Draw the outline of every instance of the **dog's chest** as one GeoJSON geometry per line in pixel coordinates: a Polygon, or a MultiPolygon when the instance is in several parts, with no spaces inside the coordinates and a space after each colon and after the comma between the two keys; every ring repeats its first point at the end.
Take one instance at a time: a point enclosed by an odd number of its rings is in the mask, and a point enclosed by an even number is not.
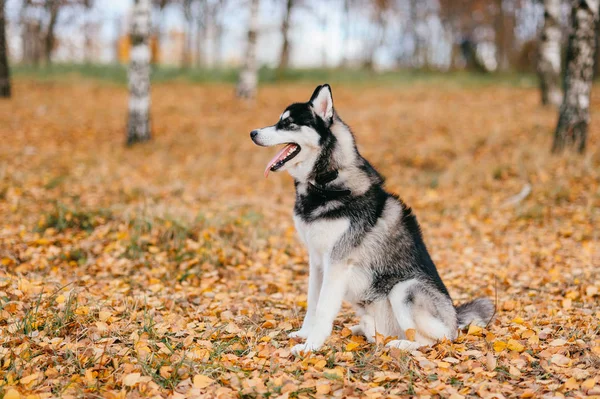
{"type": "Polygon", "coordinates": [[[319,256],[330,255],[335,245],[349,228],[350,224],[349,220],[344,218],[330,220],[328,219],[306,222],[296,215],[294,215],[294,220],[297,231],[301,239],[307,247],[310,253],[319,256]]]}

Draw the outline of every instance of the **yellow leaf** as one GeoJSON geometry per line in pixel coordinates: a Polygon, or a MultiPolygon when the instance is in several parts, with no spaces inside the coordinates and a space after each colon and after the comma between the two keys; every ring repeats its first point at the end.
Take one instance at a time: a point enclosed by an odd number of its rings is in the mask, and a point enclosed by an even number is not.
{"type": "Polygon", "coordinates": [[[322,359],[318,361],[314,364],[315,369],[319,370],[319,371],[324,369],[324,368],[327,364],[326,360],[322,359]]]}
{"type": "Polygon", "coordinates": [[[535,396],[535,392],[534,391],[530,389],[526,389],[520,396],[521,398],[526,399],[531,398],[535,396]]]}
{"type": "Polygon", "coordinates": [[[509,369],[509,373],[514,376],[519,377],[517,376],[521,376],[521,371],[516,367],[512,365],[510,365],[509,369]]]}
{"type": "Polygon", "coordinates": [[[563,388],[566,390],[575,390],[579,389],[579,385],[574,377],[571,377],[563,384],[563,388]]]}
{"type": "Polygon", "coordinates": [[[327,381],[318,381],[316,387],[316,393],[319,394],[327,394],[330,392],[331,388],[330,383],[327,381]]]}
{"type": "Polygon", "coordinates": [[[352,351],[359,347],[360,345],[359,343],[355,342],[349,342],[346,346],[345,350],[348,351],[352,351]]]}
{"type": "Polygon", "coordinates": [[[85,374],[85,378],[86,382],[90,385],[94,384],[96,381],[96,379],[93,373],[92,369],[86,369],[85,374]]]}
{"type": "Polygon", "coordinates": [[[525,349],[525,347],[519,342],[513,339],[510,339],[507,344],[507,349],[519,352],[523,352],[525,349]]]}
{"type": "Polygon", "coordinates": [[[60,304],[60,303],[64,303],[66,299],[64,295],[60,295],[56,297],[55,301],[60,304]]]}
{"type": "Polygon", "coordinates": [[[20,399],[21,396],[20,395],[18,391],[14,389],[10,389],[5,393],[4,398],[5,399],[20,399]]]}
{"type": "Polygon", "coordinates": [[[490,370],[490,372],[495,370],[497,366],[497,361],[496,357],[491,353],[493,352],[488,352],[486,355],[486,365],[489,372],[490,370]]]}
{"type": "Polygon", "coordinates": [[[275,323],[274,320],[267,320],[262,324],[262,328],[271,328],[275,327],[275,323]]]}
{"type": "Polygon", "coordinates": [[[239,327],[234,323],[228,323],[228,324],[225,329],[225,331],[231,334],[236,334],[240,332],[241,331],[239,327]]]}
{"type": "Polygon", "coordinates": [[[21,378],[19,382],[24,385],[26,385],[34,381],[35,380],[39,377],[40,373],[33,373],[28,376],[21,378]]]}
{"type": "Polygon", "coordinates": [[[126,386],[131,387],[136,385],[141,377],[141,373],[131,373],[126,375],[123,379],[123,384],[126,386]]]}
{"type": "Polygon", "coordinates": [[[564,367],[569,365],[571,361],[569,358],[563,355],[559,354],[555,354],[550,358],[551,363],[555,364],[555,365],[564,367]]]}
{"type": "Polygon", "coordinates": [[[526,339],[531,337],[535,335],[535,332],[532,330],[526,330],[522,333],[521,334],[521,338],[522,338],[526,339]]]}
{"type": "Polygon", "coordinates": [[[406,339],[410,341],[415,341],[416,334],[416,330],[414,329],[407,329],[405,332],[406,339]]]}
{"type": "Polygon", "coordinates": [[[99,320],[103,322],[104,322],[110,318],[111,316],[111,312],[104,310],[103,310],[99,312],[99,320]]]}
{"type": "Polygon", "coordinates": [[[83,315],[84,316],[89,314],[89,308],[86,306],[83,306],[79,307],[75,310],[75,314],[79,315],[83,315]]]}
{"type": "Polygon", "coordinates": [[[506,349],[507,346],[506,342],[502,341],[496,341],[495,343],[494,341],[493,347],[495,352],[500,352],[506,349]]]}
{"type": "Polygon", "coordinates": [[[469,327],[467,334],[470,335],[477,336],[481,336],[482,334],[483,329],[477,325],[471,324],[469,327]]]}
{"type": "Polygon", "coordinates": [[[437,363],[439,368],[446,369],[448,369],[450,367],[450,363],[444,362],[445,361],[440,361],[437,363]]]}
{"type": "Polygon", "coordinates": [[[334,376],[335,376],[341,380],[344,378],[344,369],[343,369],[340,367],[335,367],[337,368],[329,369],[324,369],[322,373],[334,376]]]}
{"type": "Polygon", "coordinates": [[[582,383],[581,387],[586,391],[590,390],[595,387],[596,382],[596,378],[589,378],[582,383]]]}
{"type": "Polygon", "coordinates": [[[202,389],[207,387],[214,383],[214,380],[204,375],[198,374],[193,377],[193,384],[194,388],[202,389]]]}

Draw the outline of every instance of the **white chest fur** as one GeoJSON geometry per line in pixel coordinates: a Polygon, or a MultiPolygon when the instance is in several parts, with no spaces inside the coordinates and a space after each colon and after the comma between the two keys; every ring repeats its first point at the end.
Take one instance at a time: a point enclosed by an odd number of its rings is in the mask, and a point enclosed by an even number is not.
{"type": "Polygon", "coordinates": [[[319,220],[312,222],[306,222],[297,216],[293,216],[296,228],[301,239],[305,244],[311,256],[325,257],[330,255],[333,248],[342,236],[348,229],[350,225],[349,220],[344,218],[332,220],[319,220]]]}

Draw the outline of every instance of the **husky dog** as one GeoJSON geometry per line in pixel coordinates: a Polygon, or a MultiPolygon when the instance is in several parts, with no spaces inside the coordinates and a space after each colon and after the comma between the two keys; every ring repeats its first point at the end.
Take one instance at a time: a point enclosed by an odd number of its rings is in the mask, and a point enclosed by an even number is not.
{"type": "Polygon", "coordinates": [[[352,132],[335,112],[330,85],[317,86],[309,102],[289,105],[274,125],[252,131],[249,136],[259,146],[285,145],[266,166],[265,177],[272,171],[287,170],[295,180],[296,196],[294,222],[300,237],[308,249],[310,266],[307,310],[301,329],[289,335],[295,338],[304,338],[306,342],[292,347],[293,354],[318,350],[331,333],[334,320],[344,299],[351,303],[360,317],[360,324],[352,328],[353,335],[364,335],[369,342],[374,342],[376,334],[399,337],[386,345],[409,351],[445,338],[455,340],[459,329],[472,323],[484,326],[491,321],[496,309],[490,300],[483,298],[455,307],[447,289],[441,279],[423,241],[419,225],[410,208],[396,196],[385,191],[383,187],[384,179],[358,151],[352,132]]]}

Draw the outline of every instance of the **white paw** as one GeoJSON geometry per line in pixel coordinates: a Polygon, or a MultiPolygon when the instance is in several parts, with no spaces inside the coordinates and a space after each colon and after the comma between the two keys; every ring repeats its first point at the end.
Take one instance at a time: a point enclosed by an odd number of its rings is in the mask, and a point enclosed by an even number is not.
{"type": "Polygon", "coordinates": [[[401,350],[408,351],[412,351],[416,350],[423,345],[418,344],[420,343],[406,340],[392,340],[386,344],[386,347],[392,347],[397,348],[401,350]]]}
{"type": "Polygon", "coordinates": [[[352,335],[359,336],[364,336],[365,334],[361,325],[356,325],[349,328],[351,329],[352,335]]]}
{"type": "Polygon", "coordinates": [[[288,336],[290,338],[300,338],[305,339],[307,338],[309,334],[309,330],[304,328],[300,328],[302,329],[289,333],[288,336]]]}
{"type": "Polygon", "coordinates": [[[293,347],[292,347],[291,351],[294,355],[299,356],[304,355],[317,350],[322,346],[315,343],[309,342],[307,342],[303,344],[298,344],[293,347]]]}

